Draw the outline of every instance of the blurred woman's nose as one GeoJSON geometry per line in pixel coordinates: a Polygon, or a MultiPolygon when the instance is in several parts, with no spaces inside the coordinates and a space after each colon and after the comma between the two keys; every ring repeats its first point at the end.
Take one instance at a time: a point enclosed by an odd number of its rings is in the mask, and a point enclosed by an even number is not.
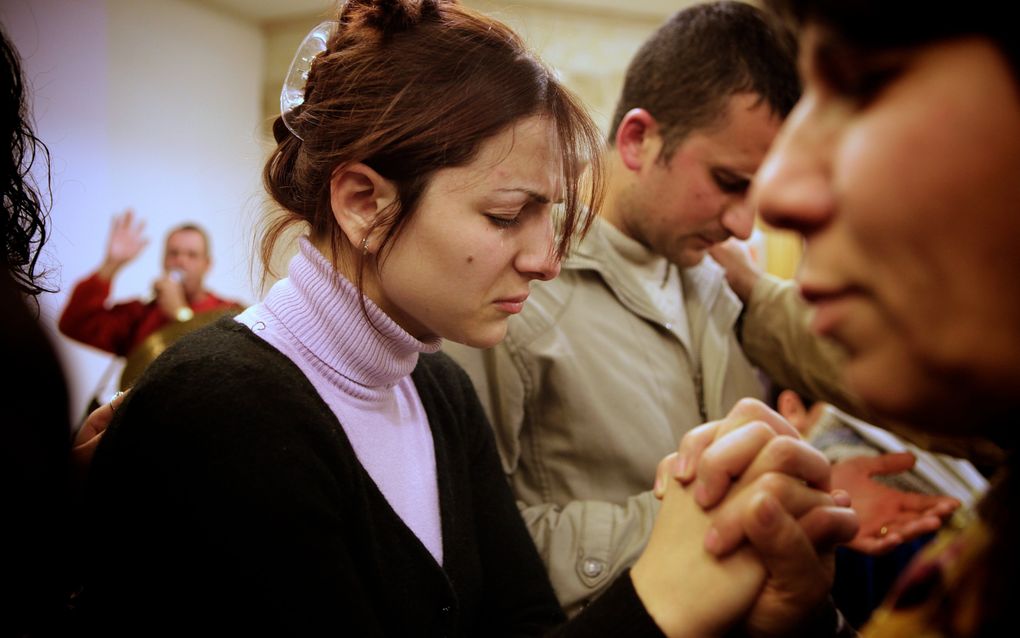
{"type": "Polygon", "coordinates": [[[834,199],[830,180],[831,158],[836,140],[834,122],[824,122],[818,115],[815,99],[806,95],[789,116],[755,178],[751,196],[752,202],[768,224],[806,234],[828,222],[834,211],[834,199]]]}

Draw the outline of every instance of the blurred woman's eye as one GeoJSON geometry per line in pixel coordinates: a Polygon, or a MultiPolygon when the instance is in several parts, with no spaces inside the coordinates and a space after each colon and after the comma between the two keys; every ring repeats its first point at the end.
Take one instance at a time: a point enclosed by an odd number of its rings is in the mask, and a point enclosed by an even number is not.
{"type": "Polygon", "coordinates": [[[866,54],[856,51],[849,47],[819,45],[815,57],[815,73],[824,86],[838,96],[852,100],[860,105],[866,105],[876,98],[903,71],[904,63],[900,56],[895,54],[866,54]]]}

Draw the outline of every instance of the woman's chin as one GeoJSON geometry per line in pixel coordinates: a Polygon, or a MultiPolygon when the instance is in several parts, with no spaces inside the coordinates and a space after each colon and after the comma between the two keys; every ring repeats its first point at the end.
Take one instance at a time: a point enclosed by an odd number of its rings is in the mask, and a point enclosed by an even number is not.
{"type": "Polygon", "coordinates": [[[870,365],[853,360],[847,364],[845,374],[847,385],[861,401],[870,413],[883,419],[905,424],[918,431],[948,435],[958,435],[973,431],[973,424],[967,416],[968,408],[958,401],[959,393],[939,382],[938,378],[922,370],[875,361],[870,365]]]}
{"type": "Polygon", "coordinates": [[[495,324],[491,324],[477,329],[467,330],[455,335],[445,337],[447,340],[471,347],[482,349],[490,348],[502,342],[506,335],[507,331],[507,323],[505,320],[495,324]]]}

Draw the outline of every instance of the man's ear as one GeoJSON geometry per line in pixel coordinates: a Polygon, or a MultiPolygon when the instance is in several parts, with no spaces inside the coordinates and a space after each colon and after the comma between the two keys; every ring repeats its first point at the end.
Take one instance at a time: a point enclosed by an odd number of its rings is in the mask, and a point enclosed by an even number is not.
{"type": "Polygon", "coordinates": [[[809,428],[807,416],[808,412],[806,407],[803,401],[798,394],[789,389],[785,389],[777,396],[777,411],[793,425],[801,434],[805,434],[809,428]]]}
{"type": "Polygon", "coordinates": [[[379,214],[396,201],[397,191],[393,183],[379,175],[375,170],[362,163],[354,163],[337,168],[332,175],[330,183],[331,206],[334,217],[351,244],[358,249],[373,252],[378,248],[377,240],[387,231],[385,227],[376,225],[379,214]]]}
{"type": "Polygon", "coordinates": [[[620,122],[616,132],[615,143],[616,149],[625,166],[631,170],[638,171],[650,161],[657,161],[662,145],[658,124],[654,117],[645,109],[635,108],[627,112],[620,122]]]}

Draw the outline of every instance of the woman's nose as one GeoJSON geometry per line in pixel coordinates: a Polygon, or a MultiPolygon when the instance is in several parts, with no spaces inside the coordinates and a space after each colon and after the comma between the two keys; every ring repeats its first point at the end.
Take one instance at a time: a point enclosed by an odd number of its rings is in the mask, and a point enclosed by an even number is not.
{"type": "Polygon", "coordinates": [[[754,181],[751,194],[752,202],[767,223],[776,227],[793,230],[806,234],[827,222],[834,211],[834,201],[830,177],[831,158],[835,142],[834,129],[818,119],[813,99],[806,96],[791,113],[762,164],[754,181]]]}
{"type": "Polygon", "coordinates": [[[549,280],[555,278],[560,272],[561,260],[556,253],[556,235],[554,225],[548,215],[534,220],[534,226],[521,236],[523,243],[517,256],[515,266],[518,271],[530,279],[549,280]]]}

